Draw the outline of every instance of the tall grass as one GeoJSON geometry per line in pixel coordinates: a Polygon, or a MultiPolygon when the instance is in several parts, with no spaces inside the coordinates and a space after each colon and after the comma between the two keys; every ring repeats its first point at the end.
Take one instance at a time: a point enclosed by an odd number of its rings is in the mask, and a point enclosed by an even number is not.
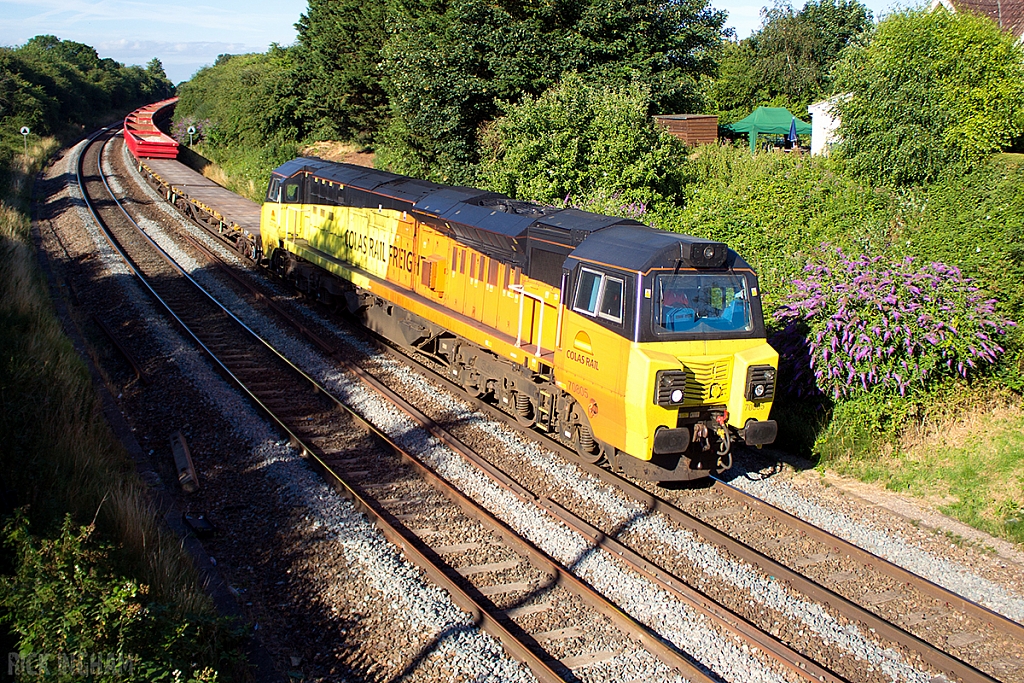
{"type": "MultiPolygon", "coordinates": [[[[64,333],[57,318],[32,245],[28,212],[33,176],[56,150],[58,142],[47,138],[31,148],[28,156],[15,154],[8,182],[0,194],[0,427],[0,465],[8,506],[0,512],[8,516],[15,508],[26,508],[33,536],[53,537],[58,534],[67,515],[78,525],[89,525],[95,518],[98,535],[115,549],[110,556],[116,572],[148,586],[147,598],[166,607],[170,621],[204,621],[215,615],[210,599],[204,594],[192,562],[174,533],[162,525],[160,517],[123,446],[117,440],[105,421],[88,371],[64,333]]],[[[192,647],[198,661],[214,662],[221,657],[217,626],[192,647]]],[[[15,624],[25,624],[26,615],[6,615],[15,624]]]]}

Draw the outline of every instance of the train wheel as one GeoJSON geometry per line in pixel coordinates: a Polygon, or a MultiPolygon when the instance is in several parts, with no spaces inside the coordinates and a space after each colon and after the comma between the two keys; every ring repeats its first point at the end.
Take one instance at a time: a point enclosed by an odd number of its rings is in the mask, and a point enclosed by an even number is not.
{"type": "Polygon", "coordinates": [[[603,456],[602,450],[594,438],[589,425],[577,425],[573,433],[573,445],[578,456],[585,461],[591,464],[597,464],[602,460],[603,456]]]}
{"type": "Polygon", "coordinates": [[[474,398],[481,398],[486,393],[482,384],[482,379],[478,373],[470,371],[468,368],[463,368],[461,372],[461,379],[460,383],[467,394],[474,398]]]}

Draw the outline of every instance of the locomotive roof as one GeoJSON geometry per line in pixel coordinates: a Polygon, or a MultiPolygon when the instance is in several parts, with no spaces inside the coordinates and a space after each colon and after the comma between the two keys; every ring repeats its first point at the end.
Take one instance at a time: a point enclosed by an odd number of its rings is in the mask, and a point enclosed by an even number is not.
{"type": "MultiPolygon", "coordinates": [[[[702,238],[660,230],[639,224],[629,225],[615,225],[594,234],[576,248],[570,257],[636,272],[646,272],[658,268],[675,268],[681,260],[683,268],[691,266],[690,260],[691,246],[696,245],[724,245],[702,238]]],[[[733,250],[727,249],[726,266],[730,268],[745,268],[749,265],[733,250]]]]}
{"type": "Polygon", "coordinates": [[[525,236],[526,229],[532,225],[589,233],[617,223],[636,223],[625,219],[591,213],[572,208],[564,209],[513,199],[501,194],[463,186],[448,186],[369,168],[311,158],[297,158],[283,164],[273,171],[280,176],[289,177],[301,172],[310,173],[317,177],[410,203],[412,210],[429,214],[473,228],[482,229],[512,237],[525,236]]]}
{"type": "MultiPolygon", "coordinates": [[[[445,222],[458,240],[499,258],[522,264],[527,257],[527,239],[536,239],[549,244],[561,244],[565,252],[579,258],[628,270],[645,272],[651,268],[674,267],[681,259],[688,265],[690,244],[709,244],[708,240],[655,229],[632,220],[592,213],[573,208],[562,209],[514,199],[500,194],[462,186],[448,186],[369,168],[313,158],[297,158],[282,164],[273,172],[287,178],[302,172],[408,204],[409,210],[437,217],[445,222]]],[[[732,250],[728,250],[728,265],[747,266],[732,250]]]]}

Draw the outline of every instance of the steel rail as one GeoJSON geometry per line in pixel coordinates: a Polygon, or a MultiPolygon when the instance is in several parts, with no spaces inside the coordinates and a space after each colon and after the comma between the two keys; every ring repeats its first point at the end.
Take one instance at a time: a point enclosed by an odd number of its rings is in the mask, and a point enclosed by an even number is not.
{"type": "MultiPolygon", "coordinates": [[[[524,642],[515,636],[479,601],[456,584],[431,556],[437,557],[418,537],[402,525],[389,519],[390,514],[380,508],[356,486],[350,484],[329,464],[329,457],[315,445],[307,443],[228,368],[169,307],[147,283],[147,289],[215,362],[288,436],[289,440],[340,493],[351,500],[356,507],[370,516],[388,539],[408,553],[411,560],[451,594],[455,603],[472,615],[474,622],[500,640],[513,656],[527,664],[541,681],[560,681],[564,680],[524,642]]],[[[712,677],[644,626],[624,613],[552,558],[459,491],[430,468],[402,448],[357,411],[335,397],[330,392],[285,358],[257,334],[228,311],[175,264],[171,265],[223,310],[249,335],[258,339],[272,352],[359,423],[383,445],[413,467],[448,498],[460,506],[467,515],[483,521],[543,572],[556,575],[559,583],[563,583],[621,628],[637,637],[652,653],[693,681],[716,681],[712,677]]],[[[174,261],[147,236],[147,241],[167,260],[174,261]]],[[[127,213],[111,192],[111,196],[125,214],[127,213]]],[[[146,279],[132,267],[141,280],[146,279]]],[[[126,258],[122,250],[114,246],[126,258]]]]}
{"type": "Polygon", "coordinates": [[[252,283],[243,278],[218,256],[190,235],[183,236],[212,263],[293,325],[320,348],[330,352],[338,363],[358,377],[370,388],[402,407],[408,416],[416,421],[442,442],[447,444],[488,472],[489,476],[527,502],[534,503],[538,501],[562,521],[595,544],[628,564],[637,572],[663,587],[683,602],[708,616],[723,628],[739,635],[770,653],[782,664],[808,680],[839,683],[842,679],[759,629],[710,598],[690,588],[681,580],[656,565],[637,556],[613,539],[596,535],[592,527],[548,499],[540,499],[495,468],[421,412],[356,365],[338,356],[337,351],[276,303],[267,297],[252,283]]]}
{"type": "Polygon", "coordinates": [[[384,395],[437,439],[471,461],[494,481],[530,504],[538,504],[550,511],[552,515],[614,557],[621,560],[657,585],[706,616],[726,630],[756,646],[761,647],[781,664],[810,681],[829,681],[836,683],[845,680],[820,666],[708,597],[686,586],[684,582],[650,561],[640,557],[621,544],[600,532],[549,499],[535,495],[448,431],[359,366],[344,359],[337,361],[372,389],[384,395]]]}
{"type": "MultiPolygon", "coordinates": [[[[420,411],[393,392],[357,365],[337,356],[336,362],[359,378],[367,386],[402,407],[403,411],[439,440],[448,445],[486,471],[490,477],[525,501],[532,503],[539,502],[568,526],[623,561],[685,603],[708,616],[722,627],[737,634],[771,654],[777,661],[808,680],[839,682],[843,679],[795,651],[713,600],[686,585],[682,580],[632,552],[616,541],[605,536],[583,521],[548,499],[540,499],[482,458],[420,411]]],[[[274,309],[322,348],[329,347],[336,355],[336,350],[311,332],[280,307],[266,297],[251,283],[242,278],[216,255],[186,234],[186,239],[200,250],[212,262],[261,300],[270,303],[274,309]]]]}
{"type": "MultiPolygon", "coordinates": [[[[448,592],[456,604],[471,616],[473,623],[499,640],[512,656],[526,664],[542,683],[561,683],[565,679],[559,675],[525,643],[514,635],[481,603],[460,586],[434,561],[423,551],[421,544],[410,538],[411,532],[391,522],[373,504],[328,465],[323,453],[312,444],[308,444],[247,387],[198,337],[157,293],[116,241],[85,191],[82,171],[85,153],[84,149],[78,164],[79,186],[91,214],[113,247],[155,300],[210,357],[225,374],[235,383],[287,434],[289,441],[339,493],[352,502],[355,508],[368,516],[387,539],[402,550],[413,564],[421,568],[438,585],[448,592]]],[[[329,392],[288,361],[282,359],[313,384],[317,390],[332,398],[329,392]]],[[[257,334],[232,315],[233,319],[248,333],[268,346],[257,334]]],[[[167,259],[174,261],[147,236],[147,240],[167,259]]],[[[111,196],[125,214],[127,213],[112,192],[111,196]]],[[[109,128],[89,139],[90,144],[109,128]]],[[[190,278],[188,278],[198,289],[211,296],[190,278]]],[[[188,277],[177,265],[172,264],[183,276],[188,277]]],[[[355,412],[343,406],[355,416],[355,412]]],[[[137,224],[128,216],[137,229],[137,224]]]]}
{"type": "Polygon", "coordinates": [[[738,503],[749,506],[803,533],[824,545],[830,546],[838,552],[850,556],[863,564],[876,568],[889,577],[915,588],[926,595],[956,608],[990,625],[998,632],[1024,643],[1024,625],[967,598],[953,592],[927,579],[843,539],[716,477],[712,476],[715,490],[738,503]]]}
{"type": "MultiPolygon", "coordinates": [[[[654,509],[699,534],[706,530],[719,543],[747,561],[768,571],[783,576],[805,594],[830,606],[836,605],[838,611],[860,621],[896,642],[903,642],[919,653],[922,659],[941,671],[969,681],[996,681],[985,673],[947,653],[826,588],[738,541],[729,537],[619,476],[603,468],[587,463],[562,445],[523,429],[491,405],[459,392],[474,404],[501,416],[504,421],[548,447],[552,447],[585,469],[618,487],[639,502],[649,501],[654,509]]],[[[893,572],[892,577],[922,588],[923,593],[956,606],[975,617],[991,623],[1000,632],[1020,638],[1019,632],[1024,632],[1024,627],[1001,615],[928,581],[840,538],[829,535],[829,539],[823,542],[851,555],[868,565],[883,567],[883,573],[893,572]]],[[[511,489],[521,496],[537,498],[510,479],[511,489]]],[[[456,387],[449,379],[428,365],[415,361],[422,367],[456,387]]],[[[726,495],[747,496],[750,501],[758,501],[753,497],[730,487],[726,495]]],[[[358,374],[365,375],[352,364],[340,361],[358,374]]],[[[815,528],[800,520],[795,526],[815,528]]],[[[774,507],[759,500],[762,506],[774,507]]]]}

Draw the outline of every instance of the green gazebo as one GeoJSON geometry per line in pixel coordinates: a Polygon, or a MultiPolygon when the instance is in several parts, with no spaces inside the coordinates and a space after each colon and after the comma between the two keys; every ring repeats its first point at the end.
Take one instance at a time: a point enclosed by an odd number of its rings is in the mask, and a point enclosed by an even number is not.
{"type": "Polygon", "coordinates": [[[749,141],[751,153],[755,153],[758,134],[807,135],[811,134],[812,129],[811,125],[798,119],[785,108],[767,107],[758,107],[748,116],[732,124],[725,124],[723,128],[735,133],[747,133],[749,141]]]}

